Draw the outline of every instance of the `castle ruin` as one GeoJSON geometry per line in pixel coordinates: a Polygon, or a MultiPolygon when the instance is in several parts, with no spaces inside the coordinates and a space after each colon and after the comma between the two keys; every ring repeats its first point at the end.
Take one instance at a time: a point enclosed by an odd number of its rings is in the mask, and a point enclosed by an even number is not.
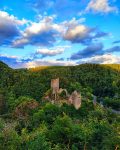
{"type": "Polygon", "coordinates": [[[66,94],[66,103],[69,104],[74,105],[75,108],[78,109],[81,107],[81,94],[79,92],[75,91],[73,91],[71,95],[70,95],[66,89],[63,89],[59,87],[59,78],[55,79],[52,79],[51,82],[51,88],[52,92],[51,95],[53,96],[49,97],[49,99],[52,103],[56,103],[57,101],[57,104],[60,100],[59,95],[63,92],[67,93],[66,94]]]}

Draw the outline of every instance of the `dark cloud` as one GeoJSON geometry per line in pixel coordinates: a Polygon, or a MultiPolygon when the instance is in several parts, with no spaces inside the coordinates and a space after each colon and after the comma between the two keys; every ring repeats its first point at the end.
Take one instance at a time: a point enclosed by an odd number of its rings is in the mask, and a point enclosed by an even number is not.
{"type": "Polygon", "coordinates": [[[20,31],[19,27],[23,25],[28,21],[24,20],[26,19],[20,20],[16,17],[12,15],[10,15],[6,12],[4,11],[0,11],[0,45],[11,45],[12,41],[14,40],[21,35],[21,31],[20,31]]]}
{"type": "Polygon", "coordinates": [[[55,59],[58,61],[64,61],[64,58],[58,58],[60,59],[55,59]]]}
{"type": "Polygon", "coordinates": [[[42,33],[39,33],[35,35],[35,34],[28,37],[28,42],[29,40],[28,44],[40,46],[47,46],[54,45],[52,44],[56,41],[55,36],[55,34],[56,32],[52,30],[51,31],[47,31],[42,33]]]}
{"type": "Polygon", "coordinates": [[[102,43],[98,43],[98,44],[91,45],[81,51],[79,51],[76,53],[72,54],[71,58],[69,59],[73,60],[76,60],[90,57],[97,55],[102,55],[103,53],[103,44],[102,43]]]}
{"type": "Polygon", "coordinates": [[[72,54],[71,58],[69,59],[74,60],[82,59],[87,58],[88,58],[96,56],[100,56],[101,54],[101,56],[107,54],[109,54],[115,52],[120,52],[120,46],[115,46],[108,49],[103,49],[103,44],[101,43],[97,43],[99,44],[94,44],[89,46],[84,49],[79,51],[76,53],[72,54]]]}
{"type": "Polygon", "coordinates": [[[22,62],[26,63],[34,60],[32,59],[34,58],[24,58],[20,59],[21,62],[24,63],[22,62]]]}
{"type": "Polygon", "coordinates": [[[99,38],[104,37],[109,35],[110,34],[105,32],[99,31],[98,31],[93,38],[99,38]]]}
{"type": "Polygon", "coordinates": [[[13,39],[15,39],[18,35],[19,37],[20,33],[16,25],[10,22],[5,22],[7,21],[4,22],[0,21],[0,45],[7,45],[11,44],[13,39]]]}
{"type": "Polygon", "coordinates": [[[120,52],[120,46],[114,46],[114,47],[107,49],[106,48],[106,52],[110,53],[115,52],[120,52]]]}
{"type": "Polygon", "coordinates": [[[114,41],[113,44],[117,44],[120,43],[120,40],[116,40],[118,41],[114,41]]]}

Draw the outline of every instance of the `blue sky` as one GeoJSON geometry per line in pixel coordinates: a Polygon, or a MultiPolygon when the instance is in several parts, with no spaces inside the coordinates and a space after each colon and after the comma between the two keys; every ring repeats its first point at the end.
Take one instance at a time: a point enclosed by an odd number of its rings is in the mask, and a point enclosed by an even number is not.
{"type": "Polygon", "coordinates": [[[10,66],[14,68],[27,68],[46,65],[49,66],[60,65],[58,66],[77,65],[83,63],[100,63],[98,64],[115,63],[120,64],[120,32],[119,28],[120,24],[120,2],[117,0],[43,0],[14,0],[14,2],[11,0],[1,0],[0,3],[0,60],[6,63],[10,66]]]}

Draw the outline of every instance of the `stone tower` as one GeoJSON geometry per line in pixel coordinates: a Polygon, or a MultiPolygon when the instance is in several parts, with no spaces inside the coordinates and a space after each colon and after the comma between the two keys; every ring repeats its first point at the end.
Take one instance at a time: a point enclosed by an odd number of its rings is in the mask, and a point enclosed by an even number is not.
{"type": "Polygon", "coordinates": [[[73,104],[76,109],[79,109],[81,106],[81,94],[76,91],[74,91],[69,98],[69,100],[68,100],[70,104],[73,104]]]}
{"type": "Polygon", "coordinates": [[[53,96],[55,101],[57,100],[57,98],[59,90],[59,78],[55,79],[52,79],[51,82],[51,87],[53,96]]]}

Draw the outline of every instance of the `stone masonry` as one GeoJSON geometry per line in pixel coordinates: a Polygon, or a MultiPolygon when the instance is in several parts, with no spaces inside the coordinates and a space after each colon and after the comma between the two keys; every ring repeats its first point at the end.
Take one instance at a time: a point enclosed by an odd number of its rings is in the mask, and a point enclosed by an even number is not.
{"type": "Polygon", "coordinates": [[[81,94],[76,91],[75,91],[71,93],[73,94],[69,95],[66,89],[59,88],[59,78],[55,79],[52,79],[51,82],[52,96],[51,102],[55,101],[53,102],[59,101],[59,94],[63,92],[64,90],[65,92],[67,97],[66,102],[69,104],[73,104],[76,109],[79,109],[81,106],[81,94]]]}

